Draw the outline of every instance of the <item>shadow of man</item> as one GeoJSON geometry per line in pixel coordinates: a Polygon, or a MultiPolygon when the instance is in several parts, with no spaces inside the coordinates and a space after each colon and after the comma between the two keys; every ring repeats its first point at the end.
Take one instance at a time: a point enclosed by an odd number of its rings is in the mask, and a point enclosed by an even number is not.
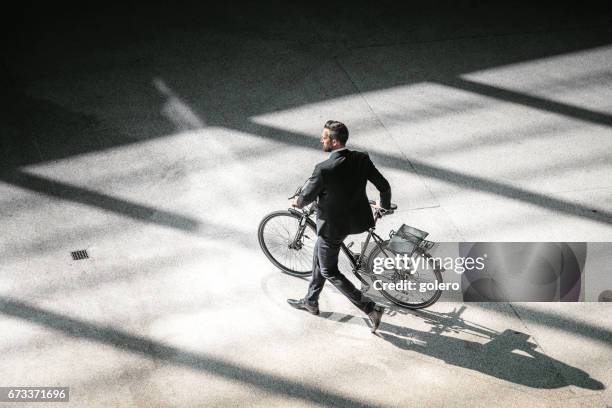
{"type": "MultiPolygon", "coordinates": [[[[442,313],[420,311],[413,314],[432,326],[432,330],[427,332],[382,322],[378,330],[378,336],[401,349],[420,353],[459,367],[476,371],[510,382],[536,388],[550,389],[573,385],[590,390],[601,390],[605,388],[603,384],[582,370],[550,357],[537,350],[537,344],[529,341],[530,335],[507,329],[500,333],[478,324],[472,324],[458,317],[457,311],[442,313]],[[483,343],[443,335],[444,332],[469,332],[477,337],[489,340],[483,343]]],[[[323,312],[320,316],[342,323],[361,324],[359,319],[349,315],[344,318],[332,317],[333,313],[323,312]]],[[[462,307],[461,312],[466,308],[462,307]]]]}

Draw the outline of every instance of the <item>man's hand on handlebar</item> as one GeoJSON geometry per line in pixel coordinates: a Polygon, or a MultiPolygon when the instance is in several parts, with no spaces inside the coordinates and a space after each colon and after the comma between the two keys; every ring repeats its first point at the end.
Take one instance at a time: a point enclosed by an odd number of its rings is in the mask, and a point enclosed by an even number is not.
{"type": "Polygon", "coordinates": [[[391,209],[385,209],[385,208],[381,206],[380,200],[375,200],[377,201],[371,200],[369,200],[370,206],[375,210],[382,210],[382,212],[386,212],[390,210],[391,209]]]}
{"type": "Polygon", "coordinates": [[[380,202],[379,200],[375,200],[377,201],[370,200],[370,205],[373,209],[380,210],[378,209],[383,209],[380,204],[380,202]]]}
{"type": "Polygon", "coordinates": [[[391,214],[397,209],[397,205],[396,205],[392,203],[391,204],[389,209],[386,209],[380,205],[380,200],[375,201],[373,200],[369,200],[370,206],[374,209],[376,214],[382,215],[391,214]]]}
{"type": "Polygon", "coordinates": [[[299,186],[293,196],[289,197],[289,206],[293,208],[301,208],[297,205],[297,201],[302,189],[302,186],[299,186]]]}

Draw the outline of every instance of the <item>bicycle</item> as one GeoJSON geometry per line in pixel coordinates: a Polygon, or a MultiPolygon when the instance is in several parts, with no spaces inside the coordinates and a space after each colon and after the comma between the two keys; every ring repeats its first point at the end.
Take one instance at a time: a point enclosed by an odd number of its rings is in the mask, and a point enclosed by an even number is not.
{"type": "MultiPolygon", "coordinates": [[[[374,226],[370,228],[360,253],[355,253],[350,250],[352,243],[348,245],[341,244],[341,253],[345,254],[351,265],[353,273],[366,289],[372,286],[387,299],[398,306],[410,309],[421,309],[432,305],[440,298],[442,291],[438,287],[442,280],[441,268],[430,263],[431,256],[428,251],[434,246],[433,242],[424,239],[428,233],[409,226],[403,236],[411,243],[409,253],[395,251],[390,248],[389,243],[398,232],[390,231],[389,240],[384,240],[374,232],[377,221],[383,217],[394,213],[397,207],[394,203],[390,209],[374,208],[374,201],[369,201],[374,210],[374,226]],[[404,253],[408,255],[409,264],[407,268],[398,268],[397,265],[387,267],[383,259],[388,258],[403,257],[404,253]],[[417,271],[413,261],[415,255],[425,258],[424,268],[417,271]],[[375,245],[369,253],[367,252],[371,239],[375,245]],[[414,282],[413,289],[406,289],[407,282],[414,282]],[[403,289],[396,289],[398,282],[404,282],[403,289]],[[382,262],[376,262],[377,258],[383,258],[382,262]],[[380,282],[377,288],[376,281],[380,282]]],[[[303,277],[311,275],[314,246],[316,239],[316,227],[312,217],[316,210],[316,202],[301,209],[292,208],[267,214],[261,221],[258,228],[258,240],[264,254],[274,265],[289,275],[303,277]]],[[[289,200],[299,195],[299,189],[289,200]]]]}

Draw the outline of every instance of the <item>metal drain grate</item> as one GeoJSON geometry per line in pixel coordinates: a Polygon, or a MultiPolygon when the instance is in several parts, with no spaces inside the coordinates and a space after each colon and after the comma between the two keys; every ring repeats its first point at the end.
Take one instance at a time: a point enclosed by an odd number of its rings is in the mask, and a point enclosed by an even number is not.
{"type": "Polygon", "coordinates": [[[89,256],[87,252],[87,250],[79,250],[71,252],[72,259],[75,260],[81,260],[89,258],[89,256]]]}

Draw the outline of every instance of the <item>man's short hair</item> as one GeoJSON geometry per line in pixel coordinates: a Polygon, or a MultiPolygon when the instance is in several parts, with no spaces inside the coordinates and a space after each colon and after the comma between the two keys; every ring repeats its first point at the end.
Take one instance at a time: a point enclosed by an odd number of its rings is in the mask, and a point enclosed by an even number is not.
{"type": "Polygon", "coordinates": [[[339,141],[343,145],[345,145],[349,137],[349,133],[348,129],[345,124],[338,121],[333,120],[329,120],[325,123],[324,128],[329,130],[329,136],[331,139],[335,139],[339,141]]]}

